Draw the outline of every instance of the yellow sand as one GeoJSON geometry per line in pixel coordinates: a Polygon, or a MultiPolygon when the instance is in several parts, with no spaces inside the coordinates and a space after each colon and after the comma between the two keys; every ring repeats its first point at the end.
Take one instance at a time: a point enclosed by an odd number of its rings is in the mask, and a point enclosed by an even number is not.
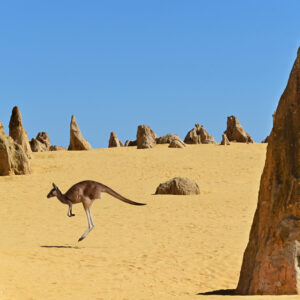
{"type": "MultiPolygon", "coordinates": [[[[116,149],[98,149],[86,152],[60,152],[36,153],[32,159],[33,175],[0,177],[1,208],[0,213],[0,299],[166,299],[219,299],[223,296],[200,296],[196,294],[215,290],[236,288],[242,259],[256,205],[261,173],[264,165],[266,145],[262,144],[247,145],[235,144],[228,147],[216,145],[191,145],[184,149],[170,149],[165,145],[158,145],[154,149],[138,150],[134,147],[116,149]],[[54,198],[46,198],[53,181],[65,192],[72,184],[85,179],[96,180],[109,186],[130,199],[149,204],[141,207],[129,205],[103,193],[103,200],[97,200],[92,209],[95,227],[85,240],[79,243],[78,239],[87,227],[87,220],[81,204],[74,206],[75,217],[67,218],[67,207],[54,198]],[[154,195],[157,185],[176,176],[184,176],[195,180],[200,185],[201,195],[189,196],[154,195]]],[[[233,299],[273,299],[273,297],[236,297],[233,299]]],[[[294,296],[280,298],[299,299],[294,296]]]]}

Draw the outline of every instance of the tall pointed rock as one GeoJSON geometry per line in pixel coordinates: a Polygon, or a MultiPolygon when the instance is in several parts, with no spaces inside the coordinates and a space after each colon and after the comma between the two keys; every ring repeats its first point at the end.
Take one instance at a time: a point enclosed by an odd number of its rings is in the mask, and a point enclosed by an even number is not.
{"type": "Polygon", "coordinates": [[[14,141],[11,137],[6,135],[4,131],[2,123],[0,121],[0,176],[28,174],[31,173],[31,169],[30,162],[22,146],[14,141]]]}
{"type": "Polygon", "coordinates": [[[29,158],[31,158],[32,154],[31,148],[29,142],[27,134],[23,126],[21,113],[19,109],[16,105],[12,110],[12,114],[10,119],[9,128],[9,135],[15,142],[21,146],[28,157],[29,158]]]}
{"type": "Polygon", "coordinates": [[[262,294],[279,295],[300,294],[300,288],[300,49],[290,75],[287,86],[280,99],[274,119],[273,128],[268,141],[266,161],[260,184],[258,203],[253,222],[247,247],[245,251],[238,285],[236,290],[237,294],[252,295],[262,294]]]}
{"type": "Polygon", "coordinates": [[[74,115],[72,115],[70,127],[70,144],[68,150],[91,150],[92,148],[88,141],[83,137],[80,130],[78,126],[74,115]]]}

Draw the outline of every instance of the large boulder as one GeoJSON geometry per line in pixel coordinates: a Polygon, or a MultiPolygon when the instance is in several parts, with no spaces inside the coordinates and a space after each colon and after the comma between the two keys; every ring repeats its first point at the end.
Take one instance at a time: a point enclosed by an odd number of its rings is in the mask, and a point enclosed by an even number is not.
{"type": "Polygon", "coordinates": [[[213,136],[209,135],[209,134],[206,130],[203,125],[195,124],[195,128],[191,129],[187,134],[184,140],[185,143],[190,144],[215,144],[215,140],[214,140],[213,136]]]}
{"type": "Polygon", "coordinates": [[[225,132],[224,132],[226,135],[229,141],[232,141],[244,143],[253,143],[253,139],[251,137],[243,128],[239,122],[236,116],[229,116],[227,119],[227,128],[225,132]]]}
{"type": "Polygon", "coordinates": [[[42,152],[49,151],[50,149],[50,140],[48,134],[45,132],[40,132],[36,135],[38,136],[34,139],[33,137],[30,141],[30,144],[32,152],[42,152]]]}
{"type": "Polygon", "coordinates": [[[37,140],[45,145],[46,151],[49,151],[50,147],[50,140],[49,135],[45,132],[39,132],[36,137],[36,141],[37,140]]]}
{"type": "Polygon", "coordinates": [[[123,145],[122,143],[118,138],[115,132],[111,132],[109,142],[108,148],[109,146],[109,148],[114,147],[122,147],[123,145]]]}
{"type": "Polygon", "coordinates": [[[185,148],[186,146],[184,142],[178,137],[179,138],[176,138],[172,139],[169,145],[169,148],[185,148]]]}
{"type": "Polygon", "coordinates": [[[166,182],[160,184],[157,188],[155,194],[164,194],[183,195],[187,195],[200,194],[200,190],[199,187],[196,182],[188,178],[182,177],[176,177],[166,182]]]}
{"type": "Polygon", "coordinates": [[[74,115],[72,115],[70,126],[70,143],[68,149],[69,150],[91,150],[92,148],[88,141],[83,137],[80,130],[78,126],[74,115]]]}
{"type": "Polygon", "coordinates": [[[10,119],[9,128],[9,136],[18,144],[22,146],[24,151],[28,157],[29,158],[31,158],[32,154],[31,148],[29,142],[27,134],[23,126],[21,113],[19,109],[16,105],[12,110],[12,114],[10,119]]]}
{"type": "Polygon", "coordinates": [[[156,139],[158,138],[154,131],[148,126],[146,125],[140,125],[138,126],[137,135],[137,149],[141,149],[152,148],[155,143],[156,143],[156,139]]]}
{"type": "Polygon", "coordinates": [[[47,151],[47,149],[45,145],[45,144],[42,143],[38,140],[34,138],[33,137],[30,141],[30,144],[32,152],[43,152],[47,151]]]}
{"type": "Polygon", "coordinates": [[[274,118],[273,128],[268,140],[267,151],[265,165],[261,179],[257,207],[253,221],[248,244],[245,251],[236,293],[244,295],[283,295],[300,294],[300,279],[300,194],[300,76],[300,48],[285,90],[280,99],[274,118]]]}
{"type": "Polygon", "coordinates": [[[178,135],[176,134],[170,134],[170,133],[166,135],[158,138],[156,139],[156,143],[159,144],[169,144],[175,139],[180,139],[178,135]]]}
{"type": "Polygon", "coordinates": [[[32,173],[31,172],[30,162],[22,146],[14,141],[11,137],[6,135],[3,129],[2,123],[0,123],[0,176],[11,175],[19,175],[32,173]]]}

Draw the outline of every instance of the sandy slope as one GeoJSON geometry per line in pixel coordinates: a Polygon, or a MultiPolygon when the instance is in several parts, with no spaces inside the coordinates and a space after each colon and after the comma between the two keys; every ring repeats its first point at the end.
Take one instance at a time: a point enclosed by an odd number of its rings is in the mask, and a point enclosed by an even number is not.
{"type": "MultiPolygon", "coordinates": [[[[99,149],[86,152],[35,153],[32,161],[34,173],[29,176],[0,177],[1,204],[0,215],[0,263],[0,299],[204,299],[222,298],[222,296],[198,296],[196,293],[222,289],[232,289],[236,287],[243,253],[246,245],[254,211],[256,206],[260,177],[264,165],[266,145],[260,144],[248,145],[237,144],[227,147],[212,145],[201,145],[189,146],[185,149],[170,149],[164,144],[148,150],[138,150],[133,147],[117,149],[99,149]],[[137,207],[126,204],[106,194],[94,204],[92,211],[95,228],[83,242],[76,242],[88,225],[81,205],[74,206],[75,218],[67,218],[67,208],[55,199],[47,199],[46,195],[54,182],[64,191],[73,184],[84,179],[97,180],[111,187],[123,195],[135,201],[148,202],[147,206],[137,207]],[[187,176],[197,181],[202,192],[201,196],[159,196],[153,195],[158,184],[175,176],[187,176]]],[[[250,297],[252,299],[272,299],[272,297],[250,297]]],[[[235,297],[234,299],[245,299],[249,297],[235,297]]]]}

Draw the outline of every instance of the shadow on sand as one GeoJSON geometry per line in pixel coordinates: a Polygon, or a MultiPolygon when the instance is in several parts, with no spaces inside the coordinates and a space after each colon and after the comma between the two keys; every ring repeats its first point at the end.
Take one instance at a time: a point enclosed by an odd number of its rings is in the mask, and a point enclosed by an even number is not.
{"type": "Polygon", "coordinates": [[[77,246],[61,245],[42,245],[39,247],[44,248],[50,248],[65,249],[81,249],[77,246]]]}
{"type": "Polygon", "coordinates": [[[215,295],[228,296],[232,296],[237,295],[235,289],[226,289],[222,290],[218,290],[210,291],[196,294],[199,295],[215,295]]]}

